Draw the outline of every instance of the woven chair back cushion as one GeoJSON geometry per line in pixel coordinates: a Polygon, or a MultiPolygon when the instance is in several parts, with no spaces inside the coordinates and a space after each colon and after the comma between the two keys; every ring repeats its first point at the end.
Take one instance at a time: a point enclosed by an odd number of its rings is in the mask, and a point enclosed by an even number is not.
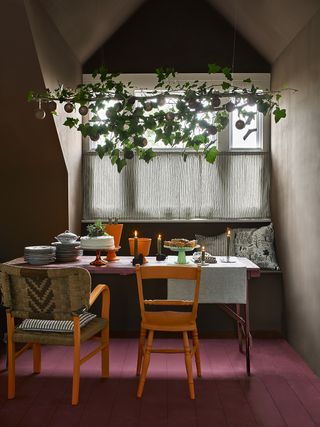
{"type": "Polygon", "coordinates": [[[0,269],[1,274],[0,281],[4,306],[11,311],[14,317],[23,318],[66,320],[72,319],[73,313],[82,308],[88,308],[91,285],[91,277],[87,270],[80,268],[56,268],[52,269],[32,268],[25,268],[1,264],[0,269]]]}

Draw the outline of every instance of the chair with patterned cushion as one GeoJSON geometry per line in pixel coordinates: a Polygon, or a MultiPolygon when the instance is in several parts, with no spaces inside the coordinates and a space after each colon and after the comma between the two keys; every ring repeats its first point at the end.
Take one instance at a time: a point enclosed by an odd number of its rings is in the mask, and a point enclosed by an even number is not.
{"type": "Polygon", "coordinates": [[[72,404],[77,406],[79,398],[80,365],[101,351],[102,377],[105,378],[109,376],[109,317],[110,297],[108,285],[98,284],[91,293],[91,277],[87,270],[80,268],[27,268],[2,264],[0,268],[0,281],[3,298],[3,302],[7,312],[8,390],[8,399],[15,398],[15,359],[29,348],[33,347],[33,369],[35,373],[40,373],[41,367],[41,344],[73,346],[73,373],[72,404]],[[84,357],[80,358],[80,344],[100,333],[100,345],[84,357]],[[101,318],[87,312],[99,295],[102,296],[101,318]],[[15,351],[15,343],[23,343],[24,345],[19,351],[15,351]],[[18,327],[14,319],[23,319],[18,327]]]}

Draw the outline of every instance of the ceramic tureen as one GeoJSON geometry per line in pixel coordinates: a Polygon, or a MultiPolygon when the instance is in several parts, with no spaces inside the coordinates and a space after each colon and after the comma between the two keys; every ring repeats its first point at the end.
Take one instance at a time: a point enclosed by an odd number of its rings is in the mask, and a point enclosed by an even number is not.
{"type": "Polygon", "coordinates": [[[68,230],[67,229],[64,233],[60,233],[59,235],[55,237],[56,240],[64,244],[69,243],[76,243],[74,242],[80,237],[73,233],[68,230]]]}

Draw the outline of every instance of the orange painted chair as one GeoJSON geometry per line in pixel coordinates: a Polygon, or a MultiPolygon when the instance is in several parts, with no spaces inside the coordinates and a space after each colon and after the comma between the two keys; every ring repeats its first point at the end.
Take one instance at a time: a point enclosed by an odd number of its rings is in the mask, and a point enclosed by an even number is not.
{"type": "Polygon", "coordinates": [[[102,377],[107,378],[109,374],[109,317],[110,297],[108,285],[98,284],[91,293],[91,277],[87,270],[80,268],[54,268],[50,269],[38,268],[26,268],[1,264],[0,269],[0,281],[3,298],[3,302],[7,312],[7,349],[8,371],[8,399],[13,399],[15,395],[15,361],[22,353],[30,348],[33,348],[33,373],[41,373],[41,345],[62,345],[73,346],[73,372],[72,405],[77,405],[79,398],[80,366],[97,353],[101,352],[101,361],[102,377]],[[100,333],[100,345],[84,357],[80,358],[80,347],[81,343],[95,336],[100,333]],[[87,311],[100,294],[102,298],[102,304],[101,317],[96,317],[87,311]],[[15,343],[21,343],[25,344],[19,351],[15,351],[15,343]],[[19,326],[15,325],[15,318],[24,320],[19,326]]]}
{"type": "Polygon", "coordinates": [[[195,356],[198,378],[201,374],[200,353],[197,327],[196,322],[200,285],[201,267],[177,266],[144,266],[136,265],[136,272],[140,307],[141,313],[141,327],[138,351],[137,370],[137,375],[140,376],[137,394],[138,398],[142,397],[151,353],[184,353],[185,357],[185,362],[188,380],[190,398],[195,400],[195,395],[192,368],[192,357],[195,356]],[[143,285],[147,279],[173,279],[190,280],[190,286],[194,285],[194,300],[144,300],[143,285]],[[155,331],[174,332],[181,332],[183,337],[183,349],[154,349],[152,346],[155,331]],[[147,311],[145,306],[189,306],[192,311],[147,311]],[[193,343],[192,349],[190,349],[188,333],[191,332],[193,343]],[[145,346],[145,339],[148,332],[147,342],[145,346]]]}

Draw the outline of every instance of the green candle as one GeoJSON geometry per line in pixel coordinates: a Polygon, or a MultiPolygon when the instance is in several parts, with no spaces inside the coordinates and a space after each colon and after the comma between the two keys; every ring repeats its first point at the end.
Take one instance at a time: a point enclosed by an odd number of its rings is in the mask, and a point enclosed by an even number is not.
{"type": "Polygon", "coordinates": [[[161,254],[162,244],[161,236],[159,233],[157,240],[157,254],[161,255],[159,254],[161,254]]]}
{"type": "Polygon", "coordinates": [[[138,242],[137,231],[135,231],[134,234],[134,258],[137,259],[138,257],[138,242]]]}
{"type": "Polygon", "coordinates": [[[230,253],[230,247],[231,233],[231,229],[229,228],[227,228],[227,260],[229,263],[230,253]]]}
{"type": "Polygon", "coordinates": [[[205,263],[205,248],[203,245],[201,252],[201,262],[204,263],[205,263]]]}

